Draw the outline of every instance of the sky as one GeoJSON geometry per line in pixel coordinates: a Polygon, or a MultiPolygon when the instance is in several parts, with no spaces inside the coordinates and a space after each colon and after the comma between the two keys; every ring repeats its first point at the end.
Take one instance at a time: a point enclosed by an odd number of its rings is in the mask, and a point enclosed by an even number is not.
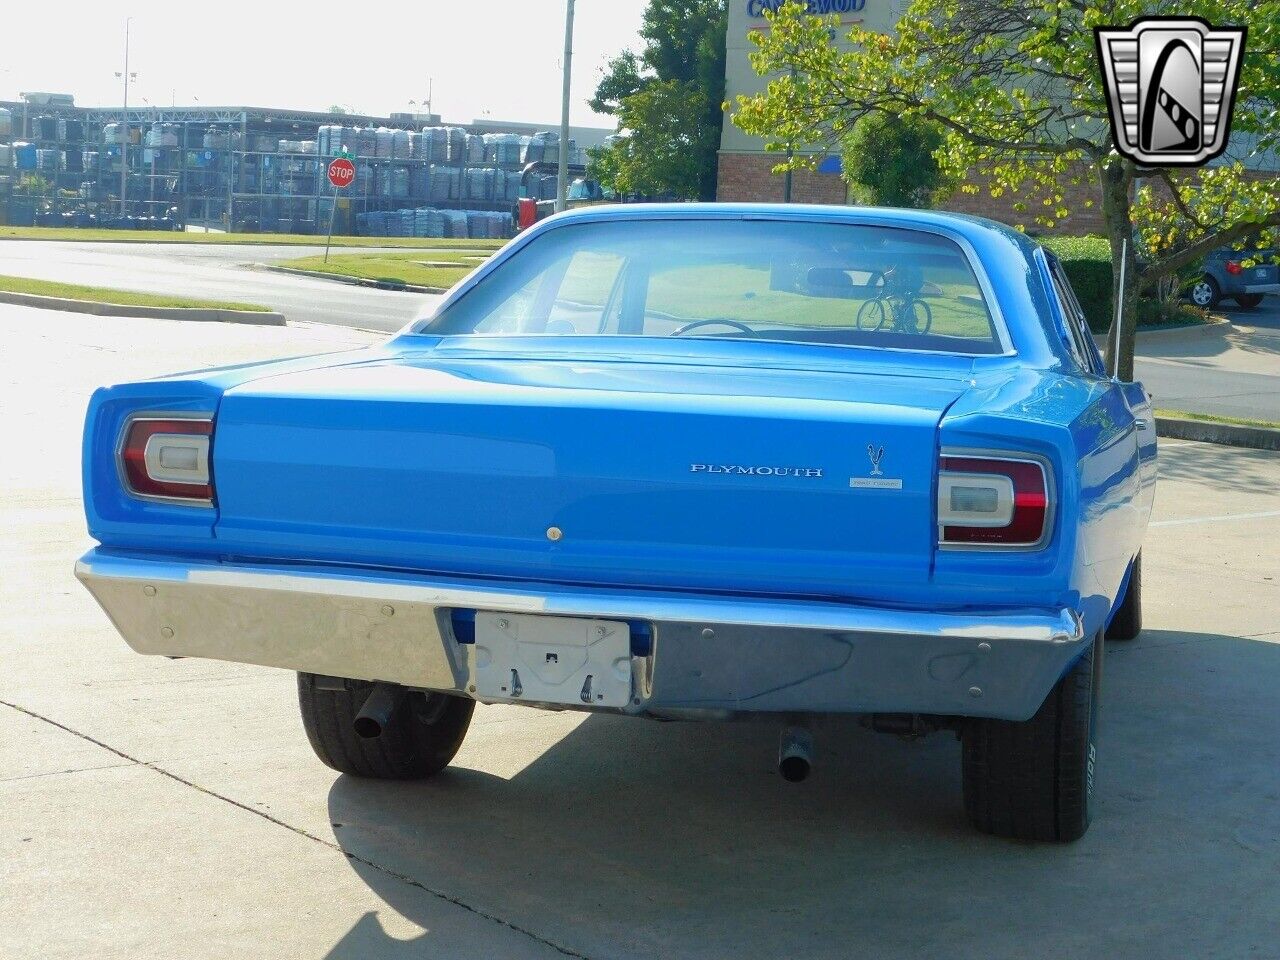
{"type": "MultiPolygon", "coordinates": [[[[555,124],[559,122],[565,0],[422,0],[414,4],[367,0],[352,4],[228,0],[197,5],[137,0],[123,4],[62,0],[54,29],[42,4],[14,3],[4,14],[6,42],[0,60],[0,99],[16,100],[20,91],[72,93],[78,105],[120,105],[123,89],[114,74],[123,69],[125,19],[132,16],[129,71],[139,74],[129,93],[130,104],[252,106],[323,110],[336,103],[373,116],[418,109],[409,100],[426,101],[430,79],[433,111],[456,123],[485,118],[555,124]]],[[[606,61],[627,46],[639,47],[638,31],[645,0],[576,0],[571,124],[612,128],[611,118],[593,113],[587,105],[606,61]]]]}

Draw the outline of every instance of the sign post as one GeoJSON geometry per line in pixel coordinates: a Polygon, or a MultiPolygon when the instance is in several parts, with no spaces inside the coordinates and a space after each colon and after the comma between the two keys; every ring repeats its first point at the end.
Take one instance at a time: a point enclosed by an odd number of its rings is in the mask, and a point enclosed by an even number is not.
{"type": "Polygon", "coordinates": [[[356,170],[350,158],[345,153],[332,160],[328,167],[327,174],[329,181],[334,188],[329,228],[326,243],[324,262],[327,264],[336,213],[337,199],[340,191],[350,186],[355,180],[356,170]]]}

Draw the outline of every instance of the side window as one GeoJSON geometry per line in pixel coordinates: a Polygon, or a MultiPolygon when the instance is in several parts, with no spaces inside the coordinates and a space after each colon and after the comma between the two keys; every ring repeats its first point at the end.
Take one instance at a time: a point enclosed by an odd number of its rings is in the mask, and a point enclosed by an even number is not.
{"type": "Polygon", "coordinates": [[[1068,348],[1082,371],[1102,375],[1102,364],[1083,310],[1061,266],[1054,257],[1047,258],[1055,292],[1066,329],[1068,348]]]}
{"type": "Polygon", "coordinates": [[[580,251],[532,277],[494,308],[476,327],[475,333],[493,335],[548,334],[590,335],[602,332],[604,314],[625,260],[616,254],[580,251]]]}
{"type": "Polygon", "coordinates": [[[583,335],[599,334],[604,331],[606,310],[614,299],[613,295],[624,263],[624,258],[617,253],[578,251],[572,256],[560,284],[548,316],[546,332],[583,335]]]}

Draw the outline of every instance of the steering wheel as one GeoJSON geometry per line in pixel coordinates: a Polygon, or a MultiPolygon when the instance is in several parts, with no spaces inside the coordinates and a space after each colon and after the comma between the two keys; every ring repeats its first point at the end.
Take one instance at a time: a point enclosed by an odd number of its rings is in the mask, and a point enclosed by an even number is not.
{"type": "Polygon", "coordinates": [[[673,331],[669,336],[680,336],[698,328],[709,325],[723,325],[733,327],[745,333],[754,335],[755,331],[746,325],[738,321],[725,318],[709,318],[691,322],[673,331]]]}

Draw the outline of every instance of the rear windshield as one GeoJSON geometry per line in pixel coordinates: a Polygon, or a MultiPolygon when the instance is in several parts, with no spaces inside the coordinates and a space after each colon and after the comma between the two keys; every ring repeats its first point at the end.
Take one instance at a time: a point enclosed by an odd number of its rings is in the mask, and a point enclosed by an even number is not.
{"type": "Polygon", "coordinates": [[[977,354],[1001,352],[991,312],[964,252],[949,239],[912,229],[784,221],[674,220],[581,222],[550,230],[533,241],[418,332],[446,335],[509,336],[628,336],[736,339],[870,346],[977,354]]]}

